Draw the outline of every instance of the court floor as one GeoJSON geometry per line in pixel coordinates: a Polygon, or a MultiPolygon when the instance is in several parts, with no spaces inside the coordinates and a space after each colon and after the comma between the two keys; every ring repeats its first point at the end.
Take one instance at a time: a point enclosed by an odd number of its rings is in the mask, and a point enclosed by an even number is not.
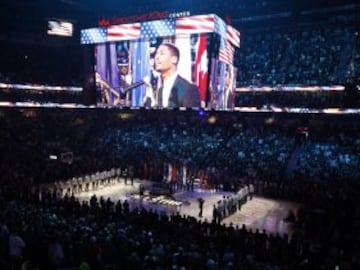
{"type": "MultiPolygon", "coordinates": [[[[108,186],[103,187],[93,191],[79,193],[75,195],[80,201],[89,200],[94,193],[99,199],[101,196],[105,199],[109,198],[115,202],[119,200],[123,201],[128,200],[131,208],[137,207],[141,208],[152,209],[159,212],[173,213],[178,212],[182,215],[189,215],[199,219],[211,221],[212,219],[213,206],[225,196],[232,194],[228,192],[218,192],[197,188],[193,191],[182,191],[174,193],[171,198],[162,195],[152,196],[147,196],[148,192],[154,184],[149,181],[145,181],[135,180],[132,186],[129,180],[127,186],[123,182],[108,186]],[[203,214],[202,218],[198,217],[199,209],[198,198],[200,197],[204,199],[203,214]],[[145,188],[145,196],[139,197],[140,184],[145,188]]],[[[292,225],[284,221],[290,209],[296,213],[300,205],[293,202],[269,199],[261,197],[254,196],[252,200],[248,200],[242,207],[241,210],[222,220],[222,223],[228,225],[232,224],[240,227],[244,225],[249,229],[262,231],[264,230],[269,234],[291,234],[292,230],[292,225]]]]}

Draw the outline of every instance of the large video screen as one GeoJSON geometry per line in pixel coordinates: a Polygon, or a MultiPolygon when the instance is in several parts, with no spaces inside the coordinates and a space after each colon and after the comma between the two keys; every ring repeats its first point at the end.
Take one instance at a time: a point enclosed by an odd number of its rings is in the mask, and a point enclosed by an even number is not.
{"type": "Polygon", "coordinates": [[[191,34],[178,37],[159,37],[147,40],[135,40],[103,43],[95,45],[95,64],[97,104],[123,107],[174,108],[183,107],[190,108],[201,108],[224,109],[233,107],[233,93],[235,74],[233,67],[215,59],[218,58],[218,50],[213,46],[214,34],[191,34]]]}

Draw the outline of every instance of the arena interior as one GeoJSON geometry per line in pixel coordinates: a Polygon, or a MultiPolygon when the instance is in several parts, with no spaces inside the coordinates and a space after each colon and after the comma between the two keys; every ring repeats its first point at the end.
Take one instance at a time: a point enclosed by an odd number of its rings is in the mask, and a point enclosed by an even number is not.
{"type": "MultiPolygon", "coordinates": [[[[353,0],[273,0],[209,0],[162,1],[158,0],[117,1],[79,0],[2,0],[0,6],[0,176],[0,269],[7,270],[87,270],[143,269],[148,270],[230,270],[234,269],[255,270],[360,270],[360,72],[360,3],[353,0]],[[104,104],[88,75],[101,65],[94,63],[94,47],[80,43],[82,29],[102,27],[112,23],[133,23],[155,18],[194,16],[213,13],[240,32],[240,45],[233,54],[234,88],[231,107],[223,108],[208,96],[206,108],[169,108],[135,107],[125,103],[132,98],[124,94],[124,103],[104,104]]],[[[131,60],[118,54],[118,65],[131,67],[131,60]]]]}

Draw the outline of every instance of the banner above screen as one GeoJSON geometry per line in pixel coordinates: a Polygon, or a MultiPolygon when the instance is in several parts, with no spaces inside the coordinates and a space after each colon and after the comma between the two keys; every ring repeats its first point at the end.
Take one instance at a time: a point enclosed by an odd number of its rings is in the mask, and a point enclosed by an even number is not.
{"type": "Polygon", "coordinates": [[[81,44],[97,44],[117,41],[151,39],[160,37],[175,36],[206,33],[216,33],[236,47],[240,47],[240,32],[231,26],[226,24],[221,18],[214,14],[208,14],[206,15],[200,15],[176,18],[169,18],[161,20],[148,21],[128,24],[113,25],[106,27],[93,28],[81,30],[81,44]]]}

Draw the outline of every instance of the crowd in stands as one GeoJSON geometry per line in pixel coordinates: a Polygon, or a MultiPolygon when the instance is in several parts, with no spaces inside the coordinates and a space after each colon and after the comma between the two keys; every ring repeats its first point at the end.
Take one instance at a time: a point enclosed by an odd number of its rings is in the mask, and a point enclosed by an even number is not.
{"type": "Polygon", "coordinates": [[[350,177],[356,179],[360,179],[360,172],[356,166],[359,164],[360,150],[360,140],[357,138],[351,138],[352,141],[349,142],[350,138],[340,136],[338,145],[333,144],[334,137],[320,142],[309,142],[302,146],[297,167],[294,172],[300,177],[300,175],[307,175],[304,177],[309,177],[313,179],[320,180],[326,178],[330,180],[333,179],[345,179],[350,177]]]}
{"type": "Polygon", "coordinates": [[[172,112],[124,112],[106,109],[63,110],[49,109],[9,109],[1,111],[1,168],[0,209],[2,270],[27,260],[29,268],[52,269],[59,267],[90,267],[94,269],[236,269],[322,269],[334,268],[337,264],[342,269],[358,269],[359,236],[352,234],[359,229],[359,196],[360,188],[357,182],[359,171],[359,141],[350,133],[338,134],[329,127],[326,132],[310,134],[308,141],[298,144],[292,131],[294,120],[277,119],[273,124],[263,121],[269,118],[258,116],[247,117],[240,126],[232,125],[226,117],[219,114],[217,123],[209,124],[206,116],[200,117],[195,111],[182,116],[172,112]],[[303,206],[293,222],[297,229],[293,235],[282,237],[232,226],[228,227],[207,221],[201,222],[193,218],[176,215],[169,216],[147,210],[127,207],[125,202],[110,201],[103,198],[93,204],[81,203],[70,195],[64,198],[45,193],[40,198],[33,188],[37,183],[63,180],[84,174],[111,168],[133,166],[136,179],[146,177],[154,181],[163,181],[163,163],[184,164],[188,166],[189,175],[201,176],[211,185],[228,190],[237,191],[243,182],[252,182],[258,195],[303,202],[303,206]],[[71,165],[48,159],[50,152],[70,150],[74,152],[74,160],[71,165]],[[285,168],[296,147],[301,148],[296,166],[288,179],[283,176],[285,168]],[[7,245],[9,238],[19,247],[15,252],[7,245]]]}
{"type": "MultiPolygon", "coordinates": [[[[171,164],[175,166],[186,165],[187,175],[197,177],[202,174],[210,184],[216,185],[225,178],[230,182],[233,176],[250,177],[257,175],[263,178],[280,179],[297,143],[295,136],[297,127],[304,124],[305,119],[286,120],[283,115],[275,116],[253,115],[247,119],[233,118],[231,114],[221,113],[200,116],[197,111],[184,112],[184,116],[177,116],[175,111],[161,111],[101,109],[16,109],[3,109],[0,116],[2,126],[1,141],[1,151],[8,154],[2,157],[2,174],[11,175],[13,167],[22,166],[21,162],[27,161],[34,163],[28,171],[22,170],[24,175],[31,175],[37,183],[47,182],[49,177],[53,180],[65,180],[84,172],[89,173],[88,169],[92,168],[92,172],[131,165],[134,169],[135,177],[163,181],[164,164],[171,164]],[[74,161],[71,165],[48,159],[50,155],[59,155],[66,152],[74,152],[74,161]],[[18,160],[17,149],[21,146],[23,160],[18,160]],[[214,116],[219,118],[214,124],[207,121],[214,116]],[[164,120],[158,122],[158,117],[164,120]]],[[[357,121],[352,124],[351,116],[334,116],[337,121],[331,121],[331,117],[322,120],[310,119],[310,138],[300,148],[295,168],[296,173],[308,177],[331,182],[331,177],[349,179],[357,176],[357,168],[360,160],[357,156],[360,150],[360,141],[354,137],[357,133],[357,121]],[[323,129],[331,129],[335,132],[330,137],[326,137],[323,129]]]]}
{"type": "Polygon", "coordinates": [[[243,29],[241,37],[242,46],[239,50],[239,55],[235,59],[235,64],[238,68],[237,86],[254,88],[265,86],[274,87],[273,91],[258,91],[241,92],[236,94],[235,106],[243,106],[264,107],[268,106],[291,107],[323,108],[332,107],[342,108],[347,107],[359,107],[359,96],[358,91],[352,91],[355,86],[347,85],[348,78],[352,78],[355,85],[359,84],[360,65],[359,36],[359,30],[352,24],[325,24],[303,25],[299,24],[290,26],[253,29],[243,29]],[[283,91],[282,86],[324,86],[339,85],[346,86],[345,91],[328,91],[324,90],[310,91],[283,91]]]}
{"type": "Polygon", "coordinates": [[[338,25],[334,26],[314,25],[316,26],[292,26],[291,28],[281,29],[276,28],[264,29],[252,32],[244,30],[242,37],[242,42],[243,46],[240,50],[240,55],[235,60],[239,67],[237,84],[243,86],[256,85],[268,85],[272,86],[281,85],[343,85],[349,75],[358,75],[360,67],[358,63],[360,56],[357,46],[359,32],[353,25],[347,26],[338,25]]]}
{"type": "Polygon", "coordinates": [[[0,90],[0,101],[9,102],[14,104],[16,103],[27,102],[41,104],[48,104],[52,103],[57,104],[71,103],[76,104],[83,104],[83,95],[82,91],[73,91],[61,90],[57,91],[51,90],[37,90],[15,89],[11,89],[5,88],[0,90]]]}
{"type": "Polygon", "coordinates": [[[359,93],[353,93],[343,90],[332,90],[328,91],[324,90],[310,91],[300,91],[296,90],[292,91],[270,90],[272,91],[245,91],[236,93],[235,100],[235,107],[253,107],[270,109],[275,107],[278,108],[304,108],[313,109],[336,108],[344,109],[345,108],[360,108],[360,97],[359,93]]]}

